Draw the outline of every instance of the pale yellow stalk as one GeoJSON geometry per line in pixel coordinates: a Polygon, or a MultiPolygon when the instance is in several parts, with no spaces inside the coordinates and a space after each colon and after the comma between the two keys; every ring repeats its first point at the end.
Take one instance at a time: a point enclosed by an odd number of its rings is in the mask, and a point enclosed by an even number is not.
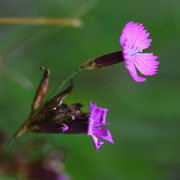
{"type": "Polygon", "coordinates": [[[15,24],[22,25],[51,25],[68,26],[77,27],[81,26],[82,23],[80,19],[76,18],[47,18],[43,17],[33,18],[18,18],[4,17],[0,17],[0,24],[15,25],[15,24]]]}

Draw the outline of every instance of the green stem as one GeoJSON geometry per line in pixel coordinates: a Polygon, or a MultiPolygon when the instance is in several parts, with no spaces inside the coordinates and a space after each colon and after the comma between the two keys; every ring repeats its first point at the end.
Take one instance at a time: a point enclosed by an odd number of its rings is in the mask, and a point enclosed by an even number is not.
{"type": "Polygon", "coordinates": [[[47,100],[51,99],[55,94],[59,92],[62,87],[72,78],[76,75],[81,71],[81,68],[79,68],[76,70],[69,76],[58,86],[53,90],[47,98],[47,100]]]}
{"type": "Polygon", "coordinates": [[[14,143],[15,139],[15,137],[12,137],[6,146],[5,145],[4,152],[7,152],[12,144],[14,143]]]}

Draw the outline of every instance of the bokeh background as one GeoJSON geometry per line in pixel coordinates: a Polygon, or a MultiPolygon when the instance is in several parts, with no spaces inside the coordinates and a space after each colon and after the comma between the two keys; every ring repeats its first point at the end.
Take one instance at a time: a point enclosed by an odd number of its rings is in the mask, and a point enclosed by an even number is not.
{"type": "MultiPolygon", "coordinates": [[[[10,151],[19,143],[21,144],[31,142],[35,137],[46,139],[49,148],[67,148],[68,154],[65,163],[66,170],[73,180],[152,180],[180,180],[180,60],[179,52],[180,42],[180,1],[176,0],[125,0],[102,0],[38,0],[34,1],[30,0],[0,0],[0,17],[52,17],[56,18],[67,17],[79,17],[83,22],[83,26],[79,28],[51,26],[0,25],[0,46],[1,66],[6,66],[23,75],[33,83],[33,88],[25,89],[1,70],[0,75],[0,125],[10,138],[17,129],[29,115],[32,100],[42,75],[39,66],[47,66],[51,71],[49,90],[53,89],[86,60],[101,55],[121,50],[119,39],[124,25],[130,21],[143,23],[150,33],[152,44],[145,52],[154,52],[160,62],[158,74],[148,78],[146,82],[140,83],[134,82],[122,63],[107,68],[94,71],[85,71],[78,74],[74,79],[75,87],[72,93],[64,101],[69,104],[76,102],[80,102],[84,104],[83,110],[88,111],[88,106],[90,99],[100,106],[109,108],[107,121],[111,123],[109,127],[113,137],[115,144],[106,143],[101,147],[100,152],[96,152],[91,139],[84,134],[78,135],[51,134],[47,135],[27,133],[11,146],[10,151]]],[[[17,179],[16,177],[0,176],[1,180],[17,179]]],[[[42,149],[31,154],[41,153],[42,149]]]]}

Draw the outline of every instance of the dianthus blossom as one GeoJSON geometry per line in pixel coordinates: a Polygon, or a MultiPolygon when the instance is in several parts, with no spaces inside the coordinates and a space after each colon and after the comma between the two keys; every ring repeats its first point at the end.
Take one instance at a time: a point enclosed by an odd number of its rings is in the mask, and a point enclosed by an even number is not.
{"type": "Polygon", "coordinates": [[[135,22],[130,22],[125,25],[125,26],[120,37],[120,43],[122,47],[123,57],[124,55],[125,65],[126,67],[129,71],[133,79],[138,82],[146,81],[146,78],[138,76],[136,69],[137,68],[143,75],[147,75],[150,76],[156,74],[157,69],[159,64],[159,62],[155,60],[159,57],[153,55],[153,53],[142,53],[142,51],[150,46],[152,39],[148,39],[148,38],[150,34],[147,30],[144,29],[143,24],[133,23],[135,22]]]}
{"type": "Polygon", "coordinates": [[[92,102],[90,102],[90,114],[88,122],[88,130],[87,135],[88,135],[92,136],[93,142],[97,151],[98,151],[101,145],[105,143],[99,140],[101,139],[98,138],[101,138],[107,141],[112,144],[114,144],[114,142],[111,135],[109,130],[107,129],[103,129],[102,127],[107,125],[110,123],[106,123],[106,116],[108,109],[106,108],[101,108],[96,106],[96,104],[92,104],[92,102]]]}

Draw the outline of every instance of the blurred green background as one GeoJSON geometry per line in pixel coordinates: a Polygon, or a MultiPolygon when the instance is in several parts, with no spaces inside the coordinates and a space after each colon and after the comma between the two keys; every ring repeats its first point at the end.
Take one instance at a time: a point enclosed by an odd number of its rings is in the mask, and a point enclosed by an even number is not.
{"type": "Polygon", "coordinates": [[[92,1],[78,0],[20,0],[16,1],[8,0],[0,0],[0,17],[79,17],[83,22],[83,26],[79,28],[50,26],[0,25],[0,49],[1,63],[20,73],[33,82],[34,87],[30,90],[25,89],[5,73],[0,72],[0,125],[10,137],[29,115],[31,105],[36,89],[39,84],[42,74],[38,67],[43,66],[49,67],[51,71],[49,90],[53,89],[58,85],[81,64],[88,59],[120,50],[119,38],[125,24],[130,21],[143,23],[150,33],[153,45],[144,52],[154,52],[160,62],[158,74],[148,78],[146,82],[140,83],[134,82],[123,63],[103,69],[92,71],[85,71],[80,73],[74,78],[75,88],[65,101],[69,104],[76,102],[84,103],[84,110],[88,112],[88,106],[90,99],[100,106],[109,108],[107,121],[111,123],[109,127],[113,137],[115,144],[106,143],[100,148],[100,152],[96,152],[91,139],[84,134],[80,135],[70,135],[58,134],[52,135],[26,134],[17,141],[24,143],[36,137],[45,138],[53,147],[65,147],[69,153],[66,160],[66,172],[70,174],[73,180],[180,180],[180,174],[180,58],[179,54],[180,40],[180,0],[138,0],[134,1],[130,0],[92,1]]]}

